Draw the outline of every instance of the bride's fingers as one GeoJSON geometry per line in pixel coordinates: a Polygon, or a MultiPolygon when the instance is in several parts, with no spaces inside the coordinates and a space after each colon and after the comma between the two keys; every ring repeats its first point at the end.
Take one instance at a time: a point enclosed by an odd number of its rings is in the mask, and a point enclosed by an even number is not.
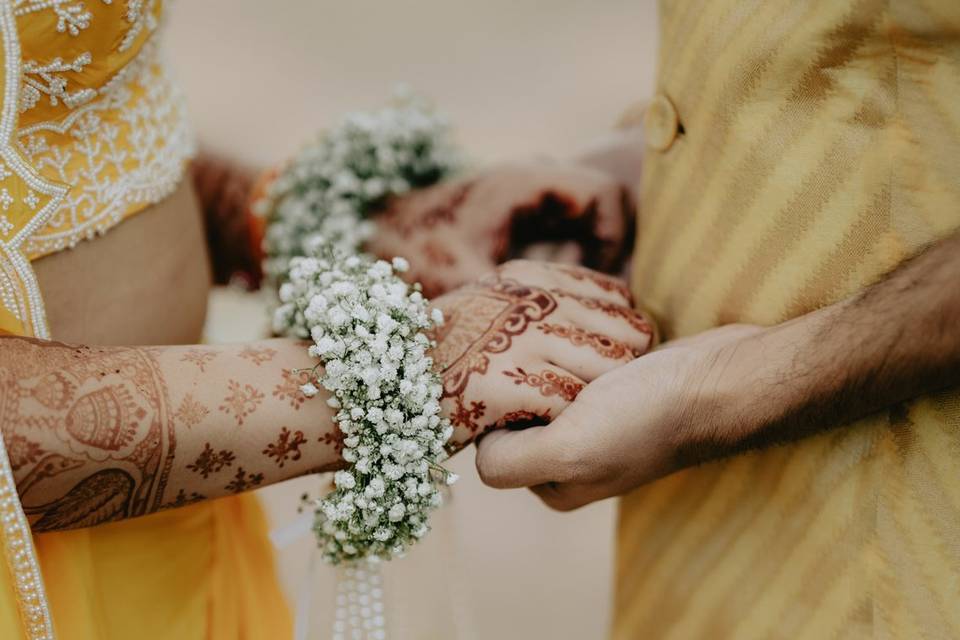
{"type": "Polygon", "coordinates": [[[606,335],[587,331],[575,325],[569,324],[544,324],[539,327],[554,339],[550,345],[548,362],[568,371],[589,383],[602,375],[627,363],[643,353],[626,343],[614,339],[606,335]]]}
{"type": "Polygon", "coordinates": [[[634,305],[633,297],[626,282],[620,278],[602,273],[577,265],[563,265],[557,267],[566,278],[577,285],[567,287],[571,292],[608,301],[613,303],[630,307],[634,305]]]}
{"type": "Polygon", "coordinates": [[[575,265],[565,265],[525,260],[512,260],[500,266],[497,270],[500,277],[513,279],[523,283],[544,288],[553,292],[564,291],[574,295],[586,297],[597,297],[611,304],[630,306],[630,297],[625,285],[609,277],[575,265]]]}
{"type": "Polygon", "coordinates": [[[454,434],[451,440],[454,449],[460,449],[487,432],[504,429],[518,430],[549,424],[572,402],[586,383],[565,370],[541,362],[533,364],[501,364],[496,368],[491,367],[486,375],[471,382],[463,395],[445,400],[448,408],[447,413],[454,428],[454,434]]]}
{"type": "Polygon", "coordinates": [[[519,428],[533,426],[530,421],[540,421],[544,424],[548,423],[573,402],[586,385],[586,381],[569,370],[545,362],[537,365],[515,366],[503,369],[500,373],[512,387],[512,393],[504,393],[505,398],[511,399],[503,404],[505,408],[504,412],[495,428],[519,428]]]}
{"type": "Polygon", "coordinates": [[[649,351],[654,343],[653,331],[642,319],[629,310],[623,309],[623,316],[606,314],[596,310],[574,309],[572,313],[565,309],[564,319],[551,322],[546,321],[537,324],[536,330],[551,340],[545,347],[545,354],[548,361],[571,372],[585,380],[590,381],[649,351]]]}
{"type": "Polygon", "coordinates": [[[609,334],[613,338],[626,342],[644,351],[650,349],[654,334],[654,324],[646,315],[622,304],[612,304],[602,299],[577,295],[557,289],[554,293],[558,300],[561,312],[578,326],[590,331],[609,334]]]}
{"type": "Polygon", "coordinates": [[[494,376],[486,390],[491,396],[489,404],[490,408],[483,431],[503,429],[519,430],[549,424],[573,402],[586,384],[584,380],[569,371],[545,362],[504,365],[490,373],[494,376]]]}

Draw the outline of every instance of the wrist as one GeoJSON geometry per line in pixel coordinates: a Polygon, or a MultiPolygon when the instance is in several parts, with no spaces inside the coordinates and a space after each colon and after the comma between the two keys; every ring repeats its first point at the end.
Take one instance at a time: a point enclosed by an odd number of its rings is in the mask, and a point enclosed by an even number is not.
{"type": "Polygon", "coordinates": [[[796,401],[797,392],[794,385],[787,383],[790,364],[801,347],[803,336],[782,326],[767,328],[748,326],[729,326],[713,330],[689,349],[694,360],[689,367],[692,377],[681,391],[682,397],[677,400],[677,406],[684,407],[675,430],[674,443],[679,469],[737,453],[753,447],[757,437],[790,412],[796,401]]]}
{"type": "Polygon", "coordinates": [[[704,371],[686,421],[690,426],[683,429],[678,441],[678,452],[687,465],[806,436],[811,426],[799,420],[816,398],[828,397],[843,377],[830,371],[831,361],[837,366],[843,360],[821,352],[822,329],[836,310],[828,308],[779,325],[767,328],[751,327],[732,339],[718,341],[703,353],[704,371]]]}

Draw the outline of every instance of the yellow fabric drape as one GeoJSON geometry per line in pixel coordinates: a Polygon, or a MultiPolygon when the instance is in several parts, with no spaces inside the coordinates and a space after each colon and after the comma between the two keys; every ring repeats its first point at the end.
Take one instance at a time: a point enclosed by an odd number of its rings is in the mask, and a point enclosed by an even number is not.
{"type": "MultiPolygon", "coordinates": [[[[960,4],[954,0],[715,0],[662,1],[658,110],[646,121],[656,148],[649,151],[645,169],[633,277],[634,292],[659,319],[668,340],[732,321],[772,325],[854,294],[924,246],[960,229],[960,4]]],[[[803,441],[684,471],[626,496],[621,503],[614,638],[793,638],[959,638],[960,622],[960,390],[951,390],[898,405],[861,421],[803,441]]]]}
{"type": "Polygon", "coordinates": [[[289,611],[276,579],[273,558],[266,535],[266,521],[255,495],[246,494],[89,529],[37,535],[35,541],[43,568],[58,638],[72,640],[161,638],[223,640],[292,637],[289,611]]]}

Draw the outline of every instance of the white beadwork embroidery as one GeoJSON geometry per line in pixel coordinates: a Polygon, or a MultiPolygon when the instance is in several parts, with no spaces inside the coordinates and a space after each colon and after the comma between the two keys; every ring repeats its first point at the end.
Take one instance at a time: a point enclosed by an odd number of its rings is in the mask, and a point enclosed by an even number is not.
{"type": "MultiPolygon", "coordinates": [[[[45,94],[49,96],[50,103],[55,106],[61,102],[72,109],[82,105],[96,97],[99,91],[89,88],[69,91],[67,78],[58,74],[69,71],[79,72],[93,60],[90,52],[83,52],[68,63],[59,57],[45,63],[29,60],[23,62],[21,70],[23,85],[20,90],[19,105],[21,113],[27,111],[37,105],[45,94]]],[[[80,0],[20,0],[14,3],[14,15],[19,16],[50,9],[57,15],[57,31],[75,36],[90,26],[92,15],[80,0]]],[[[157,29],[158,22],[153,11],[157,0],[127,0],[124,18],[130,24],[117,48],[120,53],[130,48],[144,30],[151,33],[157,29]]],[[[104,94],[114,82],[110,81],[99,93],[104,94]]],[[[112,4],[112,0],[100,0],[105,4],[112,4]]]]}
{"type": "Polygon", "coordinates": [[[62,183],[75,185],[46,225],[26,241],[25,250],[30,255],[51,252],[74,246],[81,240],[91,238],[117,224],[131,207],[156,203],[171,193],[181,181],[186,161],[194,152],[194,144],[187,122],[183,98],[166,73],[165,65],[158,60],[160,49],[151,42],[146,45],[130,68],[123,71],[125,83],[114,83],[103,98],[75,110],[62,122],[33,125],[17,132],[18,146],[27,161],[39,171],[62,183]],[[120,110],[123,126],[100,117],[104,112],[120,110]],[[50,141],[62,133],[70,133],[70,145],[60,145],[50,141]]]}
{"type": "MultiPolygon", "coordinates": [[[[27,640],[52,640],[54,636],[52,622],[38,560],[33,546],[30,528],[20,503],[11,469],[2,438],[0,438],[0,520],[2,549],[11,573],[27,640]]],[[[65,191],[61,186],[52,184],[36,176],[15,152],[12,147],[16,117],[16,94],[20,81],[20,48],[12,6],[0,2],[0,28],[4,57],[3,101],[0,105],[0,152],[5,170],[10,172],[5,179],[18,178],[37,191],[52,198],[48,204],[54,205],[65,191]]],[[[42,301],[34,274],[18,246],[20,236],[19,232],[12,240],[0,242],[0,294],[7,309],[17,312],[17,317],[33,330],[34,335],[45,336],[47,332],[42,301]]],[[[46,207],[35,213],[34,220],[42,220],[47,213],[46,207]]],[[[32,220],[23,230],[31,233],[36,227],[32,220]]]]}
{"type": "MultiPolygon", "coordinates": [[[[92,15],[86,8],[84,2],[77,0],[15,0],[13,3],[15,16],[20,16],[30,13],[42,11],[49,9],[53,11],[57,17],[57,32],[67,32],[72,36],[77,36],[83,30],[90,26],[92,15]]],[[[112,0],[100,0],[105,4],[112,4],[112,0]]]]}
{"type": "Polygon", "coordinates": [[[152,0],[148,3],[143,0],[127,0],[127,7],[126,18],[131,26],[117,50],[123,52],[131,46],[141,31],[145,28],[149,31],[156,29],[156,21],[153,12],[153,7],[155,0],[152,0]]]}
{"type": "Polygon", "coordinates": [[[48,97],[51,105],[56,106],[62,101],[68,108],[75,108],[93,99],[98,93],[93,89],[85,88],[69,92],[67,79],[58,73],[71,71],[80,73],[92,60],[90,52],[84,52],[76,57],[72,62],[65,62],[59,57],[55,58],[49,63],[43,64],[33,61],[24,61],[21,68],[23,83],[20,94],[20,111],[25,112],[38,104],[45,93],[48,97]]]}

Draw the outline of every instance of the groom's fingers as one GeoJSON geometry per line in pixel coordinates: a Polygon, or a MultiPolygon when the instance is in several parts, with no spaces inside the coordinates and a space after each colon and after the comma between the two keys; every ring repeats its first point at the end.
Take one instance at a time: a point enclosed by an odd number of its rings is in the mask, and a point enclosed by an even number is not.
{"type": "Polygon", "coordinates": [[[565,512],[574,510],[610,496],[609,492],[604,490],[604,485],[592,484],[560,483],[551,482],[530,487],[531,491],[541,499],[549,508],[559,511],[565,512]]]}
{"type": "Polygon", "coordinates": [[[550,508],[561,512],[571,511],[589,503],[589,500],[578,499],[576,494],[579,487],[576,485],[567,485],[555,483],[547,483],[540,485],[533,486],[529,489],[535,494],[550,508]]]}
{"type": "Polygon", "coordinates": [[[499,489],[521,488],[555,481],[557,444],[548,427],[532,427],[521,431],[495,431],[488,434],[479,441],[477,447],[476,466],[481,479],[488,486],[499,489]]]}
{"type": "Polygon", "coordinates": [[[530,428],[522,431],[496,431],[485,436],[478,444],[476,463],[481,480],[490,487],[502,489],[528,487],[554,482],[564,483],[582,481],[584,469],[590,454],[584,450],[582,439],[576,436],[585,422],[584,407],[574,402],[548,426],[530,428]]]}

